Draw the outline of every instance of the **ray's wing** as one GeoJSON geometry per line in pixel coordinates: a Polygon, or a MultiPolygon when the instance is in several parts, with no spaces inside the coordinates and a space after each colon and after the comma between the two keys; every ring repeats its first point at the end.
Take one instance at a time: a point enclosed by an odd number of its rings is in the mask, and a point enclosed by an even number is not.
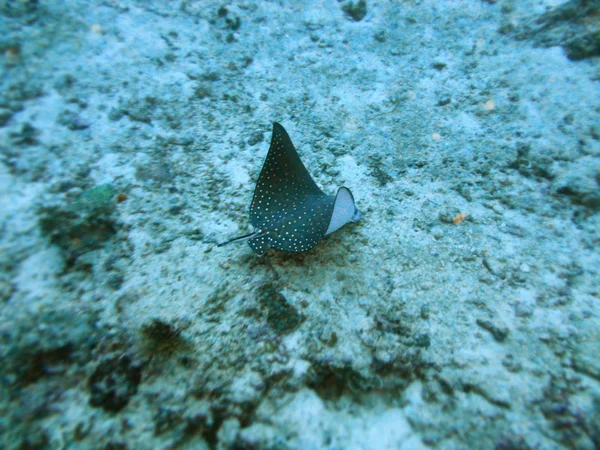
{"type": "Polygon", "coordinates": [[[274,224],[270,239],[270,246],[278,250],[293,252],[305,252],[310,250],[324,238],[329,225],[334,207],[335,198],[332,196],[327,196],[321,193],[321,195],[309,195],[299,200],[295,203],[295,207],[274,224]]]}
{"type": "Polygon", "coordinates": [[[254,228],[261,229],[272,229],[272,226],[294,210],[302,200],[309,196],[326,196],[316,184],[300,159],[289,136],[283,127],[276,121],[273,125],[273,132],[270,147],[257,183],[250,209],[250,221],[254,228]]]}

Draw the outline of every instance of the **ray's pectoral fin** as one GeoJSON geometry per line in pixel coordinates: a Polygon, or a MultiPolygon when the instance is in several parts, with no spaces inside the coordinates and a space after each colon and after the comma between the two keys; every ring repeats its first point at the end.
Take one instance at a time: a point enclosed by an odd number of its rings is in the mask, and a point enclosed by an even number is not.
{"type": "Polygon", "coordinates": [[[246,235],[240,236],[224,242],[217,244],[218,248],[228,244],[241,242],[250,241],[254,239],[258,239],[263,238],[270,233],[267,231],[257,230],[254,232],[246,235]]]}

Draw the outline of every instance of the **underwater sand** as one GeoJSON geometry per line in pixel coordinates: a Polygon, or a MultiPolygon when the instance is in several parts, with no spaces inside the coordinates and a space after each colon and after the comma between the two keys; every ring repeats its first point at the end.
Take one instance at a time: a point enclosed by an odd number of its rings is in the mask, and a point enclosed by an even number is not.
{"type": "Polygon", "coordinates": [[[589,449],[600,448],[600,71],[599,2],[578,0],[279,1],[0,0],[0,447],[7,449],[589,449]],[[330,196],[342,185],[351,188],[363,218],[338,230],[308,253],[255,255],[247,244],[217,247],[218,243],[252,231],[247,213],[276,120],[285,127],[316,184],[330,196]]]}

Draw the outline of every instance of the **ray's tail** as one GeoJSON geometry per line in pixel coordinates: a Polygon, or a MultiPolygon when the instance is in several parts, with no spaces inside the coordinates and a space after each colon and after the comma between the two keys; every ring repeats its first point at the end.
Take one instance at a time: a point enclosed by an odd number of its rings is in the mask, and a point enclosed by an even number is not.
{"type": "Polygon", "coordinates": [[[254,232],[246,235],[240,236],[224,242],[217,244],[218,248],[228,244],[248,241],[248,240],[265,236],[270,232],[267,231],[258,230],[254,232]]]}

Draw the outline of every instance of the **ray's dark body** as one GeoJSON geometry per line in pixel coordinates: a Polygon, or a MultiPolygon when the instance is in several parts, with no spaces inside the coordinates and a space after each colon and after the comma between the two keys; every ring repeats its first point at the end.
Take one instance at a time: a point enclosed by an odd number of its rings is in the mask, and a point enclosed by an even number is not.
{"type": "Polygon", "coordinates": [[[251,248],[258,254],[262,254],[269,248],[292,252],[305,252],[315,246],[325,235],[333,213],[335,197],[326,195],[316,184],[308,172],[283,126],[274,122],[271,144],[257,183],[250,209],[250,222],[255,229],[269,232],[253,238],[248,241],[251,248]]]}

